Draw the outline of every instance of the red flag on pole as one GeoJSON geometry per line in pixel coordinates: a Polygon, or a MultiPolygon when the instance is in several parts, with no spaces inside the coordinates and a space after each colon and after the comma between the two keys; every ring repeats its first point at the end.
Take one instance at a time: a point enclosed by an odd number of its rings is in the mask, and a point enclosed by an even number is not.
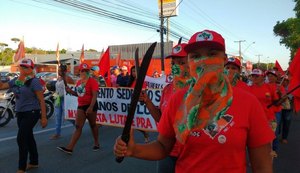
{"type": "Polygon", "coordinates": [[[81,65],[84,61],[84,45],[83,43],[82,47],[80,59],[80,63],[81,65]]]}
{"type": "Polygon", "coordinates": [[[15,54],[14,57],[14,62],[18,62],[20,59],[25,58],[25,49],[24,42],[22,39],[19,44],[15,54]]]}
{"type": "MultiPolygon", "coordinates": [[[[289,70],[288,68],[291,77],[289,86],[289,90],[291,90],[299,85],[300,85],[300,53],[300,49],[299,47],[291,63],[290,62],[289,70]]],[[[295,110],[297,113],[300,109],[300,89],[298,89],[291,93],[294,97],[294,104],[295,110]]]]}
{"type": "Polygon", "coordinates": [[[277,60],[275,62],[275,68],[277,68],[279,73],[282,75],[284,75],[285,74],[282,68],[277,60]]]}
{"type": "Polygon", "coordinates": [[[98,65],[100,69],[100,75],[104,77],[105,80],[108,87],[112,86],[111,85],[110,76],[110,57],[109,48],[107,48],[105,52],[100,58],[99,64],[98,65]]]}
{"type": "Polygon", "coordinates": [[[59,43],[57,44],[56,55],[56,60],[57,60],[59,67],[60,65],[60,60],[59,47],[59,43]]]}

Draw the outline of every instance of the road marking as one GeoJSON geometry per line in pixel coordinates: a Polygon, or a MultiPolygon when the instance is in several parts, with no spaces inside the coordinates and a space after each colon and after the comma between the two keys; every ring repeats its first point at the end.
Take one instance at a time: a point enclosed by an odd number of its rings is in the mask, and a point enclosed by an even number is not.
{"type": "MultiPolygon", "coordinates": [[[[47,129],[34,132],[34,134],[38,134],[50,131],[55,130],[55,128],[51,128],[47,129]]],[[[6,141],[10,140],[15,139],[18,137],[16,136],[10,136],[12,137],[8,137],[0,139],[0,142],[6,141]]],[[[60,128],[64,129],[62,128],[67,128],[73,126],[72,124],[68,124],[70,125],[65,125],[60,128]]]]}

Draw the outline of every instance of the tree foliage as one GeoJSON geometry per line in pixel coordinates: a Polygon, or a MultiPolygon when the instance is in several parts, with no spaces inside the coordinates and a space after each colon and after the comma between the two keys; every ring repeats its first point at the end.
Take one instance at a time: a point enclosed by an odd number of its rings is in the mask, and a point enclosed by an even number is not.
{"type": "Polygon", "coordinates": [[[14,54],[13,50],[11,48],[7,48],[5,49],[0,54],[0,65],[10,65],[12,63],[12,59],[14,54]]]}
{"type": "Polygon", "coordinates": [[[294,0],[296,3],[294,10],[296,14],[296,18],[290,18],[281,22],[277,21],[277,24],[274,26],[273,31],[275,35],[280,37],[280,44],[284,44],[286,47],[290,49],[291,53],[291,57],[292,59],[296,51],[300,46],[300,0],[294,0]]]}

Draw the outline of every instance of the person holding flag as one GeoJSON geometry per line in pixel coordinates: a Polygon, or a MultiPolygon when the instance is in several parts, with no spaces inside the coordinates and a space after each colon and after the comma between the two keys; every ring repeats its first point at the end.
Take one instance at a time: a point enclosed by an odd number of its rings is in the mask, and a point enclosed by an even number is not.
{"type": "Polygon", "coordinates": [[[182,145],[181,150],[175,165],[175,172],[180,173],[186,172],[193,173],[213,173],[217,172],[228,173],[235,173],[246,172],[246,151],[248,151],[251,163],[252,172],[268,173],[272,172],[271,143],[274,137],[274,134],[269,127],[263,110],[257,99],[249,93],[237,87],[232,88],[230,83],[223,71],[226,58],[225,49],[225,39],[215,31],[207,30],[196,33],[191,37],[185,50],[188,54],[188,62],[190,70],[191,80],[190,88],[186,89],[180,90],[173,95],[170,100],[160,119],[158,126],[158,135],[157,140],[147,144],[138,144],[134,142],[133,135],[130,135],[130,139],[127,145],[119,136],[116,140],[114,147],[114,154],[118,157],[123,157],[127,156],[150,160],[159,160],[165,158],[171,151],[177,139],[182,145]]]}

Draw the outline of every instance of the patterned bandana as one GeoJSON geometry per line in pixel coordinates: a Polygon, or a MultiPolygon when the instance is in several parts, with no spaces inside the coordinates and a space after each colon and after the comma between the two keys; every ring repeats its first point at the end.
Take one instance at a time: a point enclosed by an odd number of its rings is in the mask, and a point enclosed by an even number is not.
{"type": "Polygon", "coordinates": [[[15,79],[15,85],[20,87],[24,85],[26,82],[27,81],[33,78],[34,78],[34,74],[32,73],[33,74],[25,75],[20,75],[17,79],[16,81],[15,79]]]}
{"type": "Polygon", "coordinates": [[[231,72],[225,69],[224,70],[224,74],[227,75],[230,82],[232,86],[236,86],[237,83],[240,77],[240,74],[236,72],[231,72]]]}
{"type": "Polygon", "coordinates": [[[179,89],[181,89],[187,86],[188,85],[188,81],[190,78],[190,76],[188,66],[182,65],[174,64],[171,66],[172,74],[174,77],[173,81],[174,85],[174,87],[175,91],[179,89]]]}
{"type": "Polygon", "coordinates": [[[215,122],[221,118],[225,113],[231,104],[232,102],[232,89],[229,82],[228,78],[224,76],[223,70],[224,64],[224,59],[219,57],[199,57],[189,61],[190,67],[190,74],[192,78],[190,87],[184,98],[183,104],[181,104],[175,116],[174,128],[176,133],[176,137],[180,142],[184,144],[189,135],[192,130],[200,130],[206,127],[210,124],[215,122]]]}
{"type": "Polygon", "coordinates": [[[77,94],[79,97],[83,97],[86,91],[85,86],[86,86],[86,82],[83,82],[79,85],[78,85],[76,89],[77,89],[77,94]]]}

